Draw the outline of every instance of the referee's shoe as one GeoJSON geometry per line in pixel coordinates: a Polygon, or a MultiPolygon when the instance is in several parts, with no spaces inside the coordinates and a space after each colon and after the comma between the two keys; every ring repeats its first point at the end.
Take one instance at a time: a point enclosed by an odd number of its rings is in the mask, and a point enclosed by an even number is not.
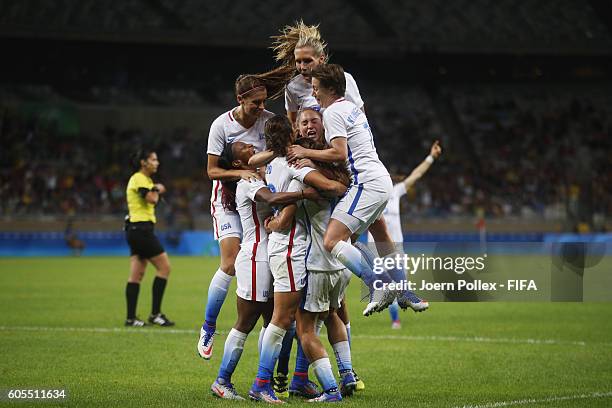
{"type": "Polygon", "coordinates": [[[173,326],[176,324],[175,323],[169,320],[164,314],[160,313],[154,315],[153,314],[149,316],[148,321],[151,324],[158,325],[164,327],[173,326]]]}

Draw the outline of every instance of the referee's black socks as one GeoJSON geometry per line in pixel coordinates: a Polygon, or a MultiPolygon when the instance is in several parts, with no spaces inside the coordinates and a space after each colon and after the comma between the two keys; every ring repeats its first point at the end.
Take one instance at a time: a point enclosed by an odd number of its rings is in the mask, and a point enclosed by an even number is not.
{"type": "Polygon", "coordinates": [[[161,313],[161,305],[163,296],[167,283],[167,279],[157,276],[156,276],[153,282],[152,293],[152,315],[156,315],[161,313]]]}
{"type": "Polygon", "coordinates": [[[135,282],[128,282],[126,286],[125,295],[126,293],[127,309],[127,319],[136,319],[136,309],[139,292],[140,284],[135,282]]]}

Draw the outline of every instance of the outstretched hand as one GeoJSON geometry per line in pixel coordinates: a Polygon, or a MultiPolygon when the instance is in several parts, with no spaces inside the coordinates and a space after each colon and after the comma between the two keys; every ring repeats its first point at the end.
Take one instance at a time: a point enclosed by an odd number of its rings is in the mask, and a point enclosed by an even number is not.
{"type": "Polygon", "coordinates": [[[430,152],[430,155],[435,159],[437,159],[442,153],[442,149],[438,140],[436,140],[432,145],[430,152]]]}

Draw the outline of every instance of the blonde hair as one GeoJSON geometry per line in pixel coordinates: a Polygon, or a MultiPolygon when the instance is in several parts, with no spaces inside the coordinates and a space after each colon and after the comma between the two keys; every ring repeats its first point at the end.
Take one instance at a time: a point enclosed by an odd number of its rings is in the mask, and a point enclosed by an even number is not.
{"type": "Polygon", "coordinates": [[[301,20],[295,22],[294,26],[286,26],[280,31],[281,35],[272,36],[273,42],[271,49],[275,52],[275,59],[283,65],[290,64],[293,68],[295,65],[295,59],[294,52],[296,48],[311,47],[317,56],[325,55],[327,44],[321,39],[321,35],[318,29],[319,25],[308,26],[301,20]]]}
{"type": "Polygon", "coordinates": [[[279,66],[267,72],[255,75],[260,79],[266,83],[270,99],[275,99],[283,95],[286,84],[295,76],[296,72],[294,52],[296,48],[308,47],[312,48],[316,56],[324,55],[327,63],[327,58],[326,49],[327,45],[322,39],[317,25],[308,26],[301,20],[295,22],[293,26],[286,26],[280,30],[280,34],[270,38],[273,40],[271,48],[274,52],[275,60],[281,64],[279,66]]]}

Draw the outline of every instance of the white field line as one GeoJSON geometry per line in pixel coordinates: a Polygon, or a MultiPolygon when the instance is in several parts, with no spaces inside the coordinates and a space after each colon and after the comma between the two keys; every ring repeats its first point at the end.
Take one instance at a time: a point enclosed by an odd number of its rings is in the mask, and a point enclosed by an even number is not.
{"type": "Polygon", "coordinates": [[[531,398],[518,400],[493,402],[476,405],[470,405],[456,406],[452,408],[493,408],[520,405],[555,402],[560,401],[595,399],[598,398],[607,398],[612,397],[612,392],[594,392],[589,394],[580,394],[565,396],[553,396],[539,399],[531,398]]]}
{"type": "MultiPolygon", "coordinates": [[[[597,345],[612,346],[612,343],[588,343],[584,341],[571,341],[555,339],[505,338],[483,337],[455,336],[421,336],[399,335],[379,335],[353,334],[352,339],[390,340],[411,341],[454,342],[485,343],[511,344],[548,345],[563,345],[578,346],[597,345]]],[[[157,334],[183,334],[198,335],[199,330],[185,329],[155,328],[130,328],[118,327],[114,328],[80,327],[60,327],[28,326],[0,326],[0,331],[52,332],[118,333],[157,334]]],[[[218,334],[225,335],[225,332],[219,331],[218,334]]]]}

